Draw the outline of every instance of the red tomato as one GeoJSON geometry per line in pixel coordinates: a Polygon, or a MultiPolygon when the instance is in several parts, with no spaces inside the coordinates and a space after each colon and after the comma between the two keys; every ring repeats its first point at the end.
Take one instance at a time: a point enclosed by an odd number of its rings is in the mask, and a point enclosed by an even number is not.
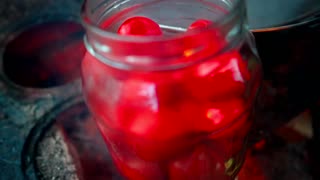
{"type": "Polygon", "coordinates": [[[224,161],[220,157],[213,153],[209,147],[205,145],[198,145],[193,152],[184,155],[177,159],[173,161],[169,164],[169,173],[170,179],[175,180],[195,180],[193,179],[202,180],[217,179],[221,180],[226,179],[230,179],[224,175],[224,161]]]}
{"type": "MultiPolygon", "coordinates": [[[[192,114],[192,112],[197,106],[190,103],[188,104],[180,104],[172,109],[164,107],[157,113],[148,113],[143,109],[133,109],[129,107],[125,112],[130,112],[127,117],[121,116],[132,123],[123,127],[129,135],[128,140],[135,148],[137,154],[144,159],[151,160],[162,160],[167,159],[186,150],[200,140],[194,134],[194,124],[197,119],[196,114],[192,114]]],[[[124,113],[119,113],[119,117],[121,115],[124,113]]]]}
{"type": "Polygon", "coordinates": [[[168,159],[178,154],[187,150],[201,140],[201,135],[217,131],[237,120],[240,115],[244,113],[245,109],[245,105],[242,99],[227,100],[229,101],[210,103],[203,105],[185,101],[180,102],[173,106],[161,107],[157,113],[154,113],[145,108],[133,108],[127,105],[123,105],[122,110],[118,115],[120,117],[118,121],[122,123],[122,126],[118,126],[121,132],[127,132],[129,141],[135,148],[136,153],[142,158],[148,160],[155,160],[168,159]]]}
{"type": "Polygon", "coordinates": [[[200,19],[196,21],[191,24],[188,28],[188,30],[197,29],[203,28],[207,28],[212,22],[208,20],[202,19],[200,19]]]}
{"type": "Polygon", "coordinates": [[[161,35],[162,33],[160,26],[157,23],[150,19],[145,17],[134,17],[127,19],[120,27],[117,32],[121,35],[161,35]]]}
{"type": "Polygon", "coordinates": [[[168,160],[180,154],[185,152],[190,151],[191,148],[201,141],[202,140],[198,137],[187,136],[177,139],[179,138],[166,141],[158,141],[148,140],[130,136],[132,137],[128,137],[128,143],[132,145],[137,156],[141,158],[142,159],[150,161],[163,161],[168,160]]]}
{"type": "Polygon", "coordinates": [[[129,79],[131,80],[122,81],[121,86],[118,90],[119,94],[119,98],[114,106],[116,110],[115,111],[114,128],[118,129],[125,132],[131,133],[138,136],[143,135],[147,133],[156,126],[158,113],[159,113],[158,100],[156,94],[156,84],[139,80],[129,79]]]}
{"type": "Polygon", "coordinates": [[[185,85],[189,92],[194,97],[200,100],[209,101],[207,100],[212,100],[229,99],[233,97],[243,97],[246,89],[246,83],[249,78],[250,80],[250,75],[247,69],[246,62],[242,60],[241,56],[236,52],[232,52],[221,55],[211,60],[205,62],[196,67],[195,71],[195,75],[186,80],[185,85]]]}
{"type": "Polygon", "coordinates": [[[165,180],[166,174],[163,170],[164,166],[157,162],[146,161],[140,158],[133,151],[134,147],[130,146],[130,143],[126,142],[125,137],[120,133],[115,134],[104,131],[105,135],[104,137],[106,142],[108,146],[108,150],[116,166],[122,175],[127,178],[131,180],[147,180],[151,179],[160,180],[165,180]]]}
{"type": "Polygon", "coordinates": [[[206,120],[202,120],[197,122],[198,123],[194,126],[196,127],[198,131],[208,132],[209,133],[213,133],[217,131],[223,131],[222,129],[228,126],[237,120],[246,110],[246,105],[243,99],[237,98],[238,99],[233,99],[225,101],[214,102],[203,105],[207,108],[205,110],[206,120]]]}
{"type": "Polygon", "coordinates": [[[209,139],[213,142],[219,142],[221,145],[221,147],[224,147],[224,151],[230,153],[228,154],[233,155],[240,152],[244,147],[245,146],[246,138],[251,128],[252,122],[252,121],[248,119],[249,117],[249,112],[247,112],[236,119],[230,125],[220,131],[209,136],[209,139]]]}

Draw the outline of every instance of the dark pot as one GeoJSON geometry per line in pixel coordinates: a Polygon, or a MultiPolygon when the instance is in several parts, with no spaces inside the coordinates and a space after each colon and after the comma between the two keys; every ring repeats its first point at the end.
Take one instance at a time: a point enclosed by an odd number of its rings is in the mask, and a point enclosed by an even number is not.
{"type": "Polygon", "coordinates": [[[255,37],[258,51],[264,68],[264,80],[258,104],[257,123],[255,130],[266,130],[264,132],[269,132],[282,125],[304,111],[310,110],[312,118],[313,137],[308,143],[308,148],[310,164],[310,170],[314,179],[319,179],[320,175],[318,171],[319,167],[318,163],[320,159],[319,150],[320,152],[320,58],[320,0],[271,0],[267,1],[257,0],[248,0],[248,13],[250,26],[255,37]],[[273,3],[274,9],[271,8],[273,3]]]}
{"type": "Polygon", "coordinates": [[[320,84],[320,70],[318,70],[320,63],[319,55],[320,49],[318,45],[320,38],[320,1],[316,0],[270,0],[266,1],[260,0],[247,0],[248,16],[250,27],[255,37],[258,51],[262,61],[264,70],[264,81],[259,102],[259,116],[258,121],[262,127],[269,128],[273,128],[284,123],[308,108],[312,107],[320,97],[320,87],[317,85],[320,84]]]}

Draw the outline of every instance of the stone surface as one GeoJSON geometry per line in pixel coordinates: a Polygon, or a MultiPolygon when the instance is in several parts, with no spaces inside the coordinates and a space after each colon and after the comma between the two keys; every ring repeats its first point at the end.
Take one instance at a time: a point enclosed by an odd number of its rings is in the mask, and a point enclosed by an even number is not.
{"type": "Polygon", "coordinates": [[[39,143],[36,151],[37,151],[36,161],[39,173],[39,177],[42,179],[52,179],[79,180],[76,170],[76,166],[73,159],[70,155],[70,151],[65,142],[63,135],[61,131],[59,131],[57,127],[53,127],[47,132],[39,143]]]}
{"type": "Polygon", "coordinates": [[[40,121],[44,120],[43,117],[50,112],[53,108],[74,95],[79,94],[80,90],[79,86],[79,82],[74,82],[58,88],[46,89],[34,89],[19,87],[7,80],[3,74],[2,67],[2,55],[7,41],[14,36],[16,32],[20,31],[27,27],[31,24],[38,23],[42,17],[54,16],[56,14],[69,14],[73,16],[77,16],[80,8],[80,3],[76,0],[70,1],[54,0],[4,0],[0,2],[0,90],[0,167],[1,171],[0,176],[0,180],[17,180],[24,179],[21,169],[21,155],[27,137],[34,125],[40,121]]]}

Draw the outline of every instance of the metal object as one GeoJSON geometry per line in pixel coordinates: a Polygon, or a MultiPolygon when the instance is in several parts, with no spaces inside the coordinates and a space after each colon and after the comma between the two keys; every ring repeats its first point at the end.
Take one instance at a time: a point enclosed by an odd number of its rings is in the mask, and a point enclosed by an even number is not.
{"type": "Polygon", "coordinates": [[[291,28],[292,27],[299,26],[312,21],[319,18],[320,10],[320,1],[316,0],[267,0],[269,1],[261,0],[247,0],[247,5],[248,17],[250,28],[253,32],[259,32],[274,31],[291,28]]]}

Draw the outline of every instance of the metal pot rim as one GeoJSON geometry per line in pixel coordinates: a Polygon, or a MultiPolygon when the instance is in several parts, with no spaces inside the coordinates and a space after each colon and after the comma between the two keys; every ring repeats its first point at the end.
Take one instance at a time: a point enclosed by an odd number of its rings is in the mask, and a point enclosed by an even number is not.
{"type": "Polygon", "coordinates": [[[313,18],[307,19],[303,21],[290,24],[286,24],[272,27],[260,28],[254,28],[249,30],[252,32],[258,33],[263,32],[268,32],[281,31],[288,30],[290,29],[299,27],[313,22],[317,20],[318,18],[320,21],[320,17],[316,18],[313,18]]]}
{"type": "Polygon", "coordinates": [[[249,28],[254,32],[259,32],[278,31],[285,30],[293,28],[307,24],[315,20],[320,20],[320,0],[280,0],[282,1],[274,0],[267,0],[269,1],[261,0],[247,0],[246,4],[247,6],[247,15],[249,24],[249,28]]]}

